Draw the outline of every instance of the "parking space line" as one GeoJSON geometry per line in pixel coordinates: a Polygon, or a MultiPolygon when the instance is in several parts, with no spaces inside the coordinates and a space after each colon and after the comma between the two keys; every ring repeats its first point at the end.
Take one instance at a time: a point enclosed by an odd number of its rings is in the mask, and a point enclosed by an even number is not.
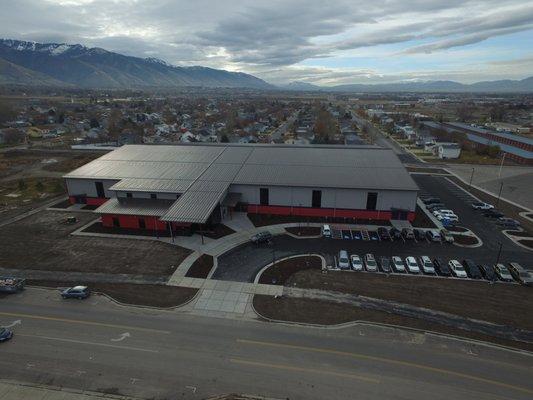
{"type": "Polygon", "coordinates": [[[444,374],[482,383],[514,390],[530,394],[533,394],[533,390],[531,389],[473,375],[447,369],[429,366],[412,362],[399,360],[344,351],[330,349],[280,343],[259,341],[243,339],[236,339],[238,343],[261,346],[296,350],[335,355],[385,363],[404,367],[408,367],[435,373],[444,374]]]}
{"type": "Polygon", "coordinates": [[[329,370],[308,368],[294,366],[283,364],[276,364],[253,361],[241,359],[231,358],[229,361],[233,363],[246,365],[253,366],[264,367],[273,369],[277,369],[296,372],[302,372],[346,378],[355,379],[377,384],[380,383],[380,380],[355,374],[337,372],[329,370]]]}

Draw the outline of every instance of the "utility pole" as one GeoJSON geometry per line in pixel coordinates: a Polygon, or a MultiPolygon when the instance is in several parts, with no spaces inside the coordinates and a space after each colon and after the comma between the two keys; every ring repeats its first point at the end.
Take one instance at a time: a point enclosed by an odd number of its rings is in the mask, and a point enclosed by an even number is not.
{"type": "Polygon", "coordinates": [[[499,192],[497,200],[496,206],[499,206],[499,203],[503,187],[503,181],[501,181],[500,186],[499,192]]]}
{"type": "Polygon", "coordinates": [[[474,176],[475,168],[472,168],[471,177],[470,176],[469,187],[473,186],[472,185],[473,177],[474,176]]]}
{"type": "Polygon", "coordinates": [[[502,249],[503,244],[500,241],[499,244],[499,249],[495,265],[499,263],[502,249]]]}

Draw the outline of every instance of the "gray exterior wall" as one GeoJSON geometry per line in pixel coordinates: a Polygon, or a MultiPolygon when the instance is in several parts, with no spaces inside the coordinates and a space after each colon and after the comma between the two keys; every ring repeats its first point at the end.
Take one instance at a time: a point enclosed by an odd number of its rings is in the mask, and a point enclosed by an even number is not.
{"type": "Polygon", "coordinates": [[[106,197],[114,197],[114,192],[109,190],[109,188],[120,180],[109,180],[87,179],[77,179],[67,178],[66,182],[68,193],[70,196],[77,195],[85,195],[88,197],[97,197],[95,182],[102,182],[103,184],[106,197]]]}
{"type": "Polygon", "coordinates": [[[260,188],[269,188],[269,205],[301,207],[312,207],[312,190],[322,190],[321,203],[321,208],[357,209],[362,210],[366,209],[367,196],[368,192],[377,192],[378,196],[376,210],[388,211],[394,208],[403,209],[411,211],[415,211],[416,207],[417,191],[411,191],[347,189],[317,188],[309,188],[274,186],[230,185],[229,192],[242,193],[241,201],[250,204],[260,204],[260,188]]]}
{"type": "MultiPolygon", "coordinates": [[[[179,197],[177,197],[178,193],[169,193],[147,192],[138,192],[134,191],[136,192],[129,192],[132,193],[132,198],[151,198],[151,193],[156,193],[158,199],[164,199],[175,200],[179,197]]],[[[126,193],[128,193],[125,191],[117,191],[116,193],[116,197],[122,198],[126,198],[127,197],[126,193]]]]}

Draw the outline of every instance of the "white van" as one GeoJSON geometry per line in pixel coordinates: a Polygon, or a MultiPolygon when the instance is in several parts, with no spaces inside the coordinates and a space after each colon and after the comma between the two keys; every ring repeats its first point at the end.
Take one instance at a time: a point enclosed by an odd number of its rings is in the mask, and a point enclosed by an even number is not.
{"type": "Polygon", "coordinates": [[[331,236],[331,230],[329,225],[325,224],[322,229],[322,235],[325,237],[330,238],[331,236]]]}
{"type": "Polygon", "coordinates": [[[340,250],[338,257],[338,267],[342,269],[350,269],[350,262],[348,254],[346,250],[340,250]]]}

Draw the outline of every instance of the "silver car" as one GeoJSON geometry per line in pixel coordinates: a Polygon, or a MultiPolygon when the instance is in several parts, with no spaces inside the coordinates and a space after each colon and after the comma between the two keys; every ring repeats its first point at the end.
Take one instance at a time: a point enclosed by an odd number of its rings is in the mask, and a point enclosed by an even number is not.
{"type": "Polygon", "coordinates": [[[417,261],[415,257],[410,256],[406,258],[406,262],[407,270],[411,273],[416,273],[416,274],[420,273],[420,268],[417,261]]]}
{"type": "Polygon", "coordinates": [[[372,272],[376,272],[378,269],[377,263],[373,255],[373,254],[369,254],[371,253],[365,255],[365,266],[367,271],[372,272]]]}

